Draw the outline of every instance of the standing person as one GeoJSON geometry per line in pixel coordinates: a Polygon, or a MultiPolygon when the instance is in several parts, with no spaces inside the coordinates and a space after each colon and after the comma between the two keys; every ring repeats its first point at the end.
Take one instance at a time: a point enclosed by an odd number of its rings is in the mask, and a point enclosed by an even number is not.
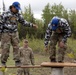
{"type": "Polygon", "coordinates": [[[63,62],[64,58],[64,56],[67,46],[66,47],[67,38],[71,36],[71,29],[66,19],[57,17],[56,15],[55,17],[53,17],[51,21],[48,25],[48,27],[46,31],[45,38],[45,49],[47,52],[48,48],[48,43],[50,40],[50,61],[52,62],[56,62],[56,46],[58,42],[58,49],[59,47],[58,52],[58,62],[63,62]]]}
{"type": "Polygon", "coordinates": [[[37,28],[37,26],[24,20],[23,16],[19,13],[19,11],[21,8],[20,7],[20,3],[19,2],[15,2],[9,7],[9,11],[3,13],[5,14],[2,15],[3,21],[3,30],[1,42],[2,43],[1,47],[2,45],[2,51],[1,62],[2,66],[6,66],[6,63],[9,56],[9,52],[10,44],[12,44],[13,48],[13,54],[15,62],[15,66],[20,66],[20,59],[18,51],[19,53],[19,39],[17,27],[18,27],[18,22],[27,27],[32,27],[37,28]]]}
{"type": "MultiPolygon", "coordinates": [[[[25,39],[23,42],[23,47],[22,47],[19,49],[20,53],[21,65],[23,66],[30,65],[30,62],[33,66],[34,64],[34,55],[32,50],[28,45],[28,40],[25,39]]],[[[24,72],[24,75],[30,75],[29,68],[22,68],[18,69],[17,75],[22,75],[24,72]]]]}

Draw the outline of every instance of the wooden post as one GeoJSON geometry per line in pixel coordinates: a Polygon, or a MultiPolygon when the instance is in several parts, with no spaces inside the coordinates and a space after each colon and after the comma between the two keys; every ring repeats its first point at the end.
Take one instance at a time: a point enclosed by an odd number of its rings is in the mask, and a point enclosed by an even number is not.
{"type": "Polygon", "coordinates": [[[63,63],[59,63],[55,62],[57,63],[51,62],[45,62],[41,63],[41,66],[44,67],[58,67],[56,68],[61,67],[76,67],[76,63],[67,63],[69,62],[63,63]]]}
{"type": "Polygon", "coordinates": [[[64,75],[63,70],[63,68],[51,68],[51,75],[64,75]]]}
{"type": "Polygon", "coordinates": [[[0,70],[0,75],[4,75],[5,74],[1,71],[0,70]]]}

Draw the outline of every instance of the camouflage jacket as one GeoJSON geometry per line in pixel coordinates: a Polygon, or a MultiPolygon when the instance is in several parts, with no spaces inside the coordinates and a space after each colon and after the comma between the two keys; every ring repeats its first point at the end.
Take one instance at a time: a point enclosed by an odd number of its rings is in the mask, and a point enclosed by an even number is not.
{"type": "Polygon", "coordinates": [[[33,25],[33,24],[26,21],[26,19],[25,21],[23,17],[19,12],[15,14],[13,12],[9,11],[6,12],[5,11],[2,15],[2,19],[3,27],[3,32],[16,32],[17,31],[18,23],[18,22],[25,26],[32,27],[33,25]]]}
{"type": "Polygon", "coordinates": [[[21,47],[19,50],[20,58],[21,62],[23,65],[27,65],[31,64],[34,65],[34,55],[32,49],[28,47],[28,48],[21,47]]]}
{"type": "Polygon", "coordinates": [[[48,27],[45,34],[45,43],[44,41],[45,46],[47,46],[49,41],[50,41],[51,37],[51,36],[53,32],[59,34],[59,35],[63,35],[64,34],[62,41],[65,42],[66,42],[68,36],[69,38],[71,35],[71,29],[66,19],[62,18],[60,18],[59,21],[59,25],[56,31],[52,31],[52,27],[51,22],[48,24],[48,27]]]}

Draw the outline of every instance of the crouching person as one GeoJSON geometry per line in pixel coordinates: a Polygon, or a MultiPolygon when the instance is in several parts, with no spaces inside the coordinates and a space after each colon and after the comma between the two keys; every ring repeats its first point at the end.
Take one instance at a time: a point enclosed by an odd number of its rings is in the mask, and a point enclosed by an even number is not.
{"type": "MultiPolygon", "coordinates": [[[[30,65],[30,64],[34,65],[34,55],[32,50],[28,45],[28,40],[25,39],[23,42],[23,47],[22,47],[18,50],[20,50],[20,60],[21,58],[20,62],[21,60],[21,65],[23,66],[30,65]]],[[[17,72],[17,75],[22,75],[24,72],[24,75],[30,75],[29,68],[19,68],[17,72]]]]}

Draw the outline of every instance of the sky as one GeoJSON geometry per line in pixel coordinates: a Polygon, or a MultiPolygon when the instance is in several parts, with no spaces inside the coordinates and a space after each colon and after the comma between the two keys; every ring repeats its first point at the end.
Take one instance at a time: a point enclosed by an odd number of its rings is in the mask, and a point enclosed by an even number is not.
{"type": "MultiPolygon", "coordinates": [[[[24,11],[24,7],[28,6],[30,3],[31,7],[32,11],[33,11],[35,19],[36,18],[41,19],[42,10],[43,10],[47,3],[51,3],[49,4],[52,5],[55,3],[57,4],[61,3],[65,8],[70,9],[76,9],[76,0],[4,0],[4,2],[7,10],[11,4],[12,6],[12,3],[16,1],[20,2],[22,10],[23,11],[24,11]]],[[[0,8],[2,8],[2,0],[0,0],[0,8]]]]}

